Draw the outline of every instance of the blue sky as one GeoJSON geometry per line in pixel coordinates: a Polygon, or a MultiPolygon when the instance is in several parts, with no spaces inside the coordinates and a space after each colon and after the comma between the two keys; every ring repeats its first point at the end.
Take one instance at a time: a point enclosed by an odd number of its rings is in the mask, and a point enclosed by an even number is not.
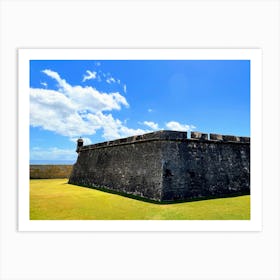
{"type": "Polygon", "coordinates": [[[56,162],[61,161],[68,162],[75,161],[76,157],[75,151],[76,139],[81,135],[85,140],[85,144],[95,143],[163,129],[189,131],[196,131],[244,136],[250,136],[250,61],[245,60],[111,60],[31,60],[30,66],[30,162],[41,161],[56,162]]]}

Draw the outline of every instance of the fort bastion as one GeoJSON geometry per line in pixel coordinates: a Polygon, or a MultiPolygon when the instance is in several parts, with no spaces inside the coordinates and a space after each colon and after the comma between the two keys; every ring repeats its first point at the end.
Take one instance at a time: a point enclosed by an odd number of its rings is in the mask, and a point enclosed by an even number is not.
{"type": "Polygon", "coordinates": [[[169,131],[164,130],[135,136],[84,146],[82,138],[78,140],[77,145],[78,158],[73,167],[69,180],[70,184],[95,188],[162,202],[176,201],[225,196],[250,193],[250,138],[227,135],[211,134],[192,132],[189,139],[187,132],[169,131]]]}

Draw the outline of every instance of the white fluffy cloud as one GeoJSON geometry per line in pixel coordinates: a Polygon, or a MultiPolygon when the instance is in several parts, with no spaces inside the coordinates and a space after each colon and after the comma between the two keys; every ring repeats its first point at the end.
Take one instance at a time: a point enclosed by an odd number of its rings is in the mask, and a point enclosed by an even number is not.
{"type": "Polygon", "coordinates": [[[94,135],[98,129],[103,129],[103,135],[105,139],[112,139],[147,132],[144,130],[127,128],[119,119],[114,119],[112,115],[104,112],[115,110],[120,110],[123,106],[128,107],[129,105],[125,97],[118,92],[108,93],[99,92],[95,88],[91,87],[73,86],[67,83],[66,80],[62,79],[58,73],[48,69],[41,71],[56,81],[58,89],[54,90],[39,88],[30,88],[30,125],[36,127],[41,127],[46,130],[53,131],[61,135],[67,136],[71,138],[86,135],[94,135]]]}
{"type": "MultiPolygon", "coordinates": [[[[99,82],[105,82],[108,84],[116,84],[121,85],[121,80],[112,76],[110,72],[105,73],[101,70],[100,69],[97,71],[93,71],[87,70],[85,76],[84,74],[82,82],[89,80],[95,80],[99,82]]],[[[99,67],[101,65],[99,62],[95,62],[95,67],[99,67]]],[[[126,91],[126,85],[123,85],[123,90],[125,94],[126,91]]]]}
{"type": "Polygon", "coordinates": [[[126,127],[120,120],[116,119],[115,120],[111,114],[106,115],[102,114],[103,115],[99,115],[101,121],[103,125],[103,138],[107,139],[107,140],[111,139],[115,139],[125,137],[141,134],[147,133],[148,131],[147,130],[139,129],[134,129],[126,127]]]}
{"type": "Polygon", "coordinates": [[[84,83],[86,80],[96,79],[97,77],[97,72],[92,71],[88,70],[86,71],[87,75],[84,75],[83,80],[84,83]]]}
{"type": "Polygon", "coordinates": [[[179,124],[181,123],[175,121],[171,121],[167,123],[166,124],[166,128],[171,129],[169,130],[180,131],[190,131],[194,129],[196,127],[192,125],[183,124],[179,124]]]}
{"type": "Polygon", "coordinates": [[[45,82],[41,82],[40,84],[46,88],[48,87],[48,84],[45,82]]]}
{"type": "Polygon", "coordinates": [[[117,82],[115,78],[111,77],[110,77],[106,79],[106,82],[110,84],[112,83],[116,83],[117,82]]]}
{"type": "MultiPolygon", "coordinates": [[[[53,90],[45,88],[30,88],[30,125],[34,127],[40,127],[46,130],[52,131],[58,134],[69,137],[70,141],[76,141],[77,137],[87,135],[87,136],[94,135],[97,130],[101,130],[104,139],[109,140],[141,134],[160,129],[158,124],[152,121],[144,121],[141,125],[146,125],[149,129],[135,129],[127,127],[126,124],[127,123],[113,117],[111,111],[116,110],[120,110],[124,107],[130,107],[125,97],[118,92],[111,92],[109,93],[101,92],[94,88],[89,86],[83,87],[79,85],[74,86],[69,84],[65,79],[62,79],[58,73],[48,69],[41,71],[57,82],[57,90],[53,90]]],[[[194,129],[194,126],[180,123],[175,121],[170,121],[165,124],[167,129],[181,131],[188,131],[194,129]]],[[[54,147],[53,150],[45,151],[50,153],[54,152],[56,154],[68,152],[64,150],[62,151],[54,147]]],[[[83,77],[96,76],[95,72],[87,72],[88,76],[83,77]]],[[[84,138],[86,145],[91,143],[89,138],[84,138]]],[[[39,153],[34,150],[33,153],[39,153]]],[[[151,112],[152,108],[147,111],[151,112]]]]}
{"type": "Polygon", "coordinates": [[[143,124],[154,130],[159,130],[159,127],[157,123],[150,121],[144,121],[143,124]]]}
{"type": "Polygon", "coordinates": [[[124,96],[117,92],[115,93],[103,93],[98,91],[94,88],[89,86],[81,87],[83,86],[72,86],[59,76],[59,74],[53,71],[49,70],[45,70],[42,72],[54,79],[58,82],[58,92],[63,95],[76,106],[77,110],[89,110],[94,112],[103,111],[120,110],[122,105],[127,107],[129,106],[124,96]]]}

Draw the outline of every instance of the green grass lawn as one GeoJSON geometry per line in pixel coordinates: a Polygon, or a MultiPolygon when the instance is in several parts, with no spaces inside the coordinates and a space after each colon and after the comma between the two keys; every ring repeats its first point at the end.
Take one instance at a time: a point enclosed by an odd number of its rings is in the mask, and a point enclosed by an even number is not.
{"type": "Polygon", "coordinates": [[[30,180],[30,219],[33,220],[246,220],[250,219],[250,196],[246,195],[237,197],[213,199],[206,200],[171,204],[156,204],[137,200],[93,189],[67,184],[67,179],[46,179],[44,180],[30,180]]]}

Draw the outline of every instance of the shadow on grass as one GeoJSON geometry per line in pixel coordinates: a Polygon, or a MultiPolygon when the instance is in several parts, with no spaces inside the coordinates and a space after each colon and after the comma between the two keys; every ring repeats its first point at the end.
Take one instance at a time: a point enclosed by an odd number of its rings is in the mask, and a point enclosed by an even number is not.
{"type": "Polygon", "coordinates": [[[195,197],[181,200],[171,201],[158,201],[131,194],[129,194],[122,192],[107,189],[107,188],[95,186],[80,185],[76,185],[67,183],[63,183],[70,185],[78,187],[83,187],[100,191],[129,198],[144,202],[162,205],[176,204],[188,202],[192,202],[199,201],[215,199],[222,198],[238,197],[239,196],[250,195],[250,192],[238,192],[226,194],[218,194],[214,196],[195,197]]]}

